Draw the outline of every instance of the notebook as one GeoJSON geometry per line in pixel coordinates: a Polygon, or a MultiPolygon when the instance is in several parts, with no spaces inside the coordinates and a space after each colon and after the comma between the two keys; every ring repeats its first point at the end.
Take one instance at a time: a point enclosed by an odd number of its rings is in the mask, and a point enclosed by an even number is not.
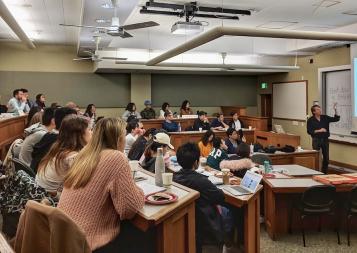
{"type": "Polygon", "coordinates": [[[166,188],[157,186],[153,184],[150,184],[146,182],[142,181],[138,182],[137,181],[136,185],[143,190],[145,196],[149,194],[155,193],[157,192],[161,192],[166,190],[166,188]]]}

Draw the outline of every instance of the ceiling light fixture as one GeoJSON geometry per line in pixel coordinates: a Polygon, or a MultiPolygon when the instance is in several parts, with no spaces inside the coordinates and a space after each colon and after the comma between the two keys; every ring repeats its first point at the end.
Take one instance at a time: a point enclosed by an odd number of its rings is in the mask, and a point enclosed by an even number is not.
{"type": "Polygon", "coordinates": [[[101,19],[95,19],[95,22],[98,23],[109,23],[110,21],[111,20],[101,19]]]}
{"type": "Polygon", "coordinates": [[[105,3],[101,5],[101,7],[106,9],[110,9],[115,8],[111,5],[113,4],[105,3]]]}

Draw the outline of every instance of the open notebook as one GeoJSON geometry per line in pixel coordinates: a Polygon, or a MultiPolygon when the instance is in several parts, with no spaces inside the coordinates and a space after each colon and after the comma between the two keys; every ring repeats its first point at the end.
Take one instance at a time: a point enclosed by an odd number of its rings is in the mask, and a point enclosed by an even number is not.
{"type": "Polygon", "coordinates": [[[138,182],[135,184],[142,189],[144,193],[145,196],[149,194],[155,193],[157,192],[161,192],[166,190],[166,188],[157,186],[153,184],[150,184],[146,182],[142,181],[138,182]]]}

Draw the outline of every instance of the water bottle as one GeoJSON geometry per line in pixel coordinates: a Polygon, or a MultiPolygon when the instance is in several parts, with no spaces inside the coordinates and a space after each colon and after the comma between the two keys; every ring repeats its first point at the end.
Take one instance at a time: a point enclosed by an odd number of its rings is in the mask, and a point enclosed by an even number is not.
{"type": "Polygon", "coordinates": [[[254,146],[251,142],[250,147],[250,155],[252,156],[254,152],[254,146]]]}
{"type": "Polygon", "coordinates": [[[158,148],[157,151],[157,155],[155,163],[155,185],[159,186],[163,186],[162,175],[165,171],[165,165],[163,155],[163,150],[162,148],[158,148]]]}
{"type": "Polygon", "coordinates": [[[270,172],[270,166],[269,161],[264,161],[264,166],[265,174],[271,173],[270,172]]]}
{"type": "Polygon", "coordinates": [[[181,125],[182,124],[178,123],[178,131],[181,132],[181,125]]]}

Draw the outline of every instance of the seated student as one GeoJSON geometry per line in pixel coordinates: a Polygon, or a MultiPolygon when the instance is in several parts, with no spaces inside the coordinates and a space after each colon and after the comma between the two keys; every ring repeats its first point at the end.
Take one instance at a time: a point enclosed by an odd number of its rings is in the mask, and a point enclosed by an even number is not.
{"type": "Polygon", "coordinates": [[[30,166],[31,164],[32,158],[32,154],[34,147],[42,138],[46,133],[51,132],[54,128],[55,130],[55,122],[54,117],[55,109],[51,108],[46,108],[43,113],[42,120],[42,124],[36,124],[24,130],[27,136],[22,143],[19,155],[19,159],[27,165],[30,166]]]}
{"type": "MultiPolygon", "coordinates": [[[[135,183],[132,177],[128,161],[123,152],[125,144],[126,124],[122,119],[112,118],[103,118],[96,125],[91,139],[85,147],[80,151],[65,178],[64,187],[58,206],[67,215],[84,231],[89,245],[91,249],[94,253],[101,252],[122,252],[123,248],[118,242],[121,238],[121,224],[123,220],[130,219],[144,206],[144,196],[143,192],[135,183]]],[[[134,242],[132,246],[141,246],[137,243],[140,238],[133,238],[134,242]]]]}
{"type": "Polygon", "coordinates": [[[150,128],[142,135],[140,135],[132,145],[132,146],[129,152],[128,151],[128,156],[129,160],[140,160],[140,159],[144,152],[147,144],[152,138],[156,130],[155,128],[150,128]]]}
{"type": "Polygon", "coordinates": [[[96,108],[94,104],[89,104],[86,109],[85,114],[84,112],[84,116],[89,118],[90,119],[90,123],[89,125],[90,129],[93,129],[94,125],[96,121],[96,108]]]}
{"type": "Polygon", "coordinates": [[[222,139],[218,137],[215,137],[213,140],[213,148],[207,159],[207,165],[212,168],[217,170],[221,170],[219,166],[221,161],[228,159],[228,156],[226,152],[227,148],[227,147],[222,139]]]}
{"type": "Polygon", "coordinates": [[[136,107],[135,103],[129,103],[126,108],[125,111],[122,116],[122,119],[127,120],[129,116],[133,115],[134,116],[138,119],[142,118],[141,117],[140,114],[136,111],[136,107]]]}
{"type": "Polygon", "coordinates": [[[134,142],[135,142],[139,135],[139,121],[136,119],[134,119],[129,122],[128,123],[126,127],[127,133],[126,137],[125,138],[125,148],[124,150],[125,154],[128,154],[134,142]]]}
{"type": "Polygon", "coordinates": [[[27,123],[26,127],[28,127],[36,123],[42,122],[41,121],[42,114],[41,111],[42,111],[41,108],[37,107],[32,107],[29,112],[27,118],[27,123]]]}
{"type": "Polygon", "coordinates": [[[72,101],[69,102],[64,106],[72,109],[74,109],[77,113],[79,115],[83,115],[83,112],[81,112],[79,106],[75,103],[72,101]]]}
{"type": "Polygon", "coordinates": [[[34,106],[41,107],[39,108],[44,109],[46,107],[45,104],[46,99],[45,98],[44,94],[38,94],[37,96],[36,94],[36,99],[34,103],[34,106]]]}
{"type": "Polygon", "coordinates": [[[141,117],[144,119],[155,119],[156,115],[155,111],[152,107],[151,105],[151,101],[150,100],[146,100],[144,101],[145,109],[143,109],[140,113],[141,117]]]}
{"type": "Polygon", "coordinates": [[[36,178],[36,182],[47,191],[55,195],[60,194],[62,191],[64,179],[75,157],[78,153],[89,141],[91,137],[91,131],[89,128],[89,122],[87,118],[76,115],[67,115],[64,119],[59,130],[58,138],[44,158],[41,161],[38,168],[36,178]]]}
{"type": "Polygon", "coordinates": [[[177,132],[179,131],[179,127],[178,123],[174,122],[173,119],[173,114],[169,112],[165,112],[165,120],[162,125],[162,128],[168,132],[177,132]]]}
{"type": "Polygon", "coordinates": [[[160,110],[160,114],[159,118],[164,118],[165,116],[164,117],[165,112],[170,112],[172,113],[171,109],[170,111],[170,107],[169,103],[165,102],[162,104],[162,106],[160,110]]]}
{"type": "Polygon", "coordinates": [[[228,129],[229,127],[224,121],[224,117],[222,113],[220,113],[216,116],[218,117],[211,122],[211,129],[216,130],[228,129]]]}
{"type": "Polygon", "coordinates": [[[208,130],[203,136],[201,140],[198,144],[198,146],[200,150],[200,155],[203,157],[208,157],[213,148],[212,142],[213,144],[213,140],[215,137],[215,135],[213,131],[212,130],[208,130]]]}
{"type": "Polygon", "coordinates": [[[54,116],[55,122],[56,127],[52,131],[45,134],[38,143],[34,145],[32,155],[31,167],[36,173],[38,166],[38,165],[42,159],[47,153],[50,149],[53,144],[57,139],[58,135],[58,131],[65,116],[72,114],[77,114],[77,112],[73,109],[67,107],[63,107],[55,110],[54,116]]]}
{"type": "Polygon", "coordinates": [[[160,132],[156,134],[155,135],[152,141],[148,145],[145,150],[144,155],[144,159],[141,163],[141,165],[144,169],[154,173],[155,171],[155,165],[157,153],[157,149],[159,148],[163,148],[163,149],[164,158],[168,150],[167,147],[171,148],[169,149],[174,149],[170,142],[170,137],[165,133],[160,132]]]}
{"type": "Polygon", "coordinates": [[[225,197],[223,191],[215,186],[207,177],[195,171],[199,165],[200,151],[196,143],[186,143],[178,148],[176,156],[179,164],[182,168],[180,171],[174,173],[173,180],[178,183],[195,190],[199,192],[201,196],[195,201],[196,211],[196,245],[197,249],[196,252],[202,252],[202,240],[204,236],[203,233],[211,232],[212,234],[225,235],[222,239],[226,239],[233,230],[233,221],[232,214],[228,208],[221,206],[225,204],[225,197]],[[223,221],[223,226],[216,225],[214,228],[210,225],[218,220],[223,221]],[[219,208],[221,212],[218,211],[219,208]]]}
{"type": "Polygon", "coordinates": [[[183,102],[180,109],[180,113],[181,117],[183,115],[192,115],[193,113],[192,109],[190,107],[190,102],[187,100],[183,101],[183,102]]]}
{"type": "Polygon", "coordinates": [[[195,131],[199,131],[200,127],[203,130],[210,130],[210,124],[207,117],[207,113],[203,111],[200,111],[196,114],[198,114],[198,118],[194,120],[193,130],[195,131]]]}
{"type": "Polygon", "coordinates": [[[30,101],[29,95],[29,91],[27,89],[23,88],[21,88],[21,90],[23,94],[24,100],[26,104],[25,109],[26,112],[29,112],[32,107],[34,106],[34,103],[31,99],[30,101]]]}
{"type": "Polygon", "coordinates": [[[24,95],[22,90],[21,89],[17,89],[13,91],[13,98],[12,98],[8,101],[7,108],[8,108],[7,112],[10,113],[29,112],[29,109],[26,103],[26,98],[24,95]]]}
{"type": "Polygon", "coordinates": [[[237,131],[241,130],[244,127],[242,122],[239,119],[238,113],[237,112],[233,112],[231,113],[232,119],[229,123],[228,126],[236,130],[237,131]]]}
{"type": "Polygon", "coordinates": [[[230,154],[236,154],[237,152],[238,145],[242,142],[239,138],[238,132],[234,129],[233,128],[229,128],[226,133],[228,138],[225,141],[225,143],[228,149],[227,148],[227,153],[230,154]]]}
{"type": "Polygon", "coordinates": [[[255,164],[250,158],[250,149],[249,145],[243,142],[238,145],[237,152],[235,155],[229,157],[229,160],[225,160],[220,163],[220,168],[230,169],[234,174],[234,175],[242,178],[245,174],[248,169],[252,168],[256,165],[255,164]]]}

